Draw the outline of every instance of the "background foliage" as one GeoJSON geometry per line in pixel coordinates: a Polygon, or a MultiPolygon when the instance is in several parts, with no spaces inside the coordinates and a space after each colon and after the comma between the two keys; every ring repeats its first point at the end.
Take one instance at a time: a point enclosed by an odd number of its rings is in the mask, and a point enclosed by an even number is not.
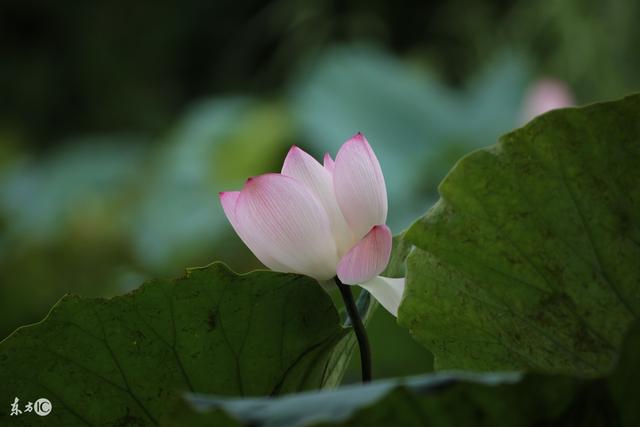
{"type": "MultiPolygon", "coordinates": [[[[434,352],[437,373],[318,392],[313,390],[340,385],[355,339],[320,284],[304,276],[263,270],[237,276],[220,262],[187,271],[187,276],[174,281],[156,280],[122,296],[105,300],[65,296],[41,323],[20,328],[0,344],[0,401],[46,395],[57,409],[49,420],[59,425],[80,424],[301,426],[310,425],[481,425],[636,425],[640,417],[634,398],[639,372],[636,361],[640,343],[638,323],[638,204],[640,197],[635,166],[640,159],[639,94],[621,100],[549,112],[501,138],[498,144],[478,150],[459,160],[439,186],[440,200],[407,231],[394,238],[394,253],[385,275],[406,275],[406,286],[398,318],[416,340],[434,352]]],[[[357,304],[366,323],[377,305],[362,291],[357,304]]],[[[8,410],[0,406],[0,418],[9,418],[8,410]]],[[[11,418],[22,425],[31,418],[11,418]]]]}
{"type": "MultiPolygon", "coordinates": [[[[493,143],[498,136],[522,123],[522,102],[532,81],[548,75],[565,80],[580,103],[615,98],[640,88],[640,60],[634,49],[640,34],[636,22],[640,5],[630,0],[541,2],[510,1],[478,2],[462,0],[421,3],[353,2],[279,0],[270,2],[111,2],[99,5],[66,0],[55,4],[9,0],[0,5],[0,87],[3,98],[0,108],[0,334],[3,338],[20,325],[41,320],[55,301],[68,291],[90,296],[116,295],[136,287],[146,278],[178,276],[186,265],[203,265],[220,258],[242,273],[259,265],[231,231],[216,200],[217,191],[239,187],[247,176],[278,169],[290,143],[296,143],[316,155],[335,148],[357,130],[366,133],[382,161],[390,193],[390,225],[397,234],[436,200],[436,186],[462,153],[493,143]]],[[[393,376],[430,371],[431,355],[416,344],[380,309],[371,324],[376,376],[393,376]]]]}

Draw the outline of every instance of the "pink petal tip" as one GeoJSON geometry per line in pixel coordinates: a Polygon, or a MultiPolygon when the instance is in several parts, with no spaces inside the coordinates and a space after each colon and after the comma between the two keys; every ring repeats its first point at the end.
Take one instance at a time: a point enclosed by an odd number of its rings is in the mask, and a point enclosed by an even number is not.
{"type": "Polygon", "coordinates": [[[348,284],[356,284],[363,283],[379,275],[386,267],[389,261],[392,245],[392,237],[390,229],[385,225],[376,225],[368,232],[364,238],[348,251],[338,263],[337,274],[342,282],[348,284]]]}

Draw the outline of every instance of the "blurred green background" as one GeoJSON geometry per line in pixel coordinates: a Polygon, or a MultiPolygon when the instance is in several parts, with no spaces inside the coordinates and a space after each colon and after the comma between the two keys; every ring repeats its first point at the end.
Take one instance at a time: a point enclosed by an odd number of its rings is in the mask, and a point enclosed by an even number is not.
{"type": "MultiPolygon", "coordinates": [[[[219,191],[239,188],[247,176],[278,170],[290,145],[295,143],[318,157],[327,150],[334,155],[341,143],[358,130],[365,133],[379,156],[386,177],[390,202],[389,224],[397,234],[434,202],[438,182],[462,154],[495,142],[498,136],[530,119],[537,83],[551,78],[579,104],[616,98],[640,89],[640,58],[638,54],[640,3],[631,0],[491,1],[456,0],[427,2],[292,0],[232,2],[178,1],[105,2],[4,0],[0,5],[0,339],[22,324],[39,321],[65,292],[107,296],[129,291],[151,276],[179,276],[185,267],[222,260],[241,273],[260,266],[230,228],[216,199],[219,191]]],[[[404,375],[431,370],[431,355],[414,343],[386,312],[379,310],[371,325],[376,377],[404,375]]]]}

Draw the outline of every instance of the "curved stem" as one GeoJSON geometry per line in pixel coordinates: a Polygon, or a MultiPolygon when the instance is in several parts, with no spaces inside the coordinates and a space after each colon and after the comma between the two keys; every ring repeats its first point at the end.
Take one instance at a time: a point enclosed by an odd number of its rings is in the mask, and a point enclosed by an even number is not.
{"type": "Polygon", "coordinates": [[[372,377],[371,352],[369,342],[364,325],[360,316],[351,291],[351,286],[343,284],[336,276],[334,279],[342,296],[345,306],[353,327],[358,343],[361,362],[362,380],[363,383],[370,382],[372,377]]]}

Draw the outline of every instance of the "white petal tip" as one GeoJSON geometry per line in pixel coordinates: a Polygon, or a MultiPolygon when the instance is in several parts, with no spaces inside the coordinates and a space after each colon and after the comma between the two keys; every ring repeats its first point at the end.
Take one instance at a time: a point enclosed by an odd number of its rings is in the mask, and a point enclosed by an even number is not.
{"type": "Polygon", "coordinates": [[[360,285],[361,287],[365,289],[390,313],[395,317],[397,317],[405,286],[405,278],[389,278],[378,276],[360,285]]]}

